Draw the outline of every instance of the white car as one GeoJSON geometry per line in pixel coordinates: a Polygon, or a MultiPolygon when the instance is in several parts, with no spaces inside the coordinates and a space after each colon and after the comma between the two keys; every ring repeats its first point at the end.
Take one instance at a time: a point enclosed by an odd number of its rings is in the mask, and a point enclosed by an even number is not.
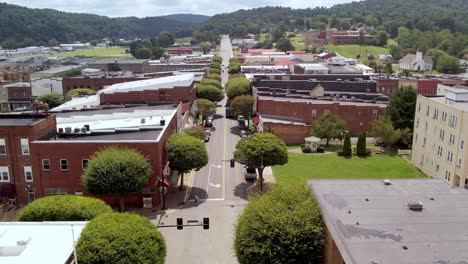
{"type": "Polygon", "coordinates": [[[249,181],[250,180],[254,181],[255,180],[257,179],[257,170],[255,168],[244,166],[243,172],[244,171],[245,180],[249,181]]]}

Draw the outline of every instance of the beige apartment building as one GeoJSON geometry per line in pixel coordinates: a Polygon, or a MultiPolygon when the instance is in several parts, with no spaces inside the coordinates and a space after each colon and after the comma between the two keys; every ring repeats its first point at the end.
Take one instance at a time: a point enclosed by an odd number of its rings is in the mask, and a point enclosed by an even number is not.
{"type": "Polygon", "coordinates": [[[418,95],[417,99],[413,139],[412,156],[412,163],[430,177],[444,179],[452,185],[459,187],[468,187],[468,158],[467,147],[464,141],[468,140],[468,87],[461,86],[453,87],[444,86],[444,95],[435,97],[426,97],[418,95]]]}

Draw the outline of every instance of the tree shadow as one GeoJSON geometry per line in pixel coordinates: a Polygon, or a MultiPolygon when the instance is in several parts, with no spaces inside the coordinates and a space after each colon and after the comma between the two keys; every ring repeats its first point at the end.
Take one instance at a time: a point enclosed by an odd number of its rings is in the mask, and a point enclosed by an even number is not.
{"type": "Polygon", "coordinates": [[[196,187],[192,187],[190,191],[190,195],[186,201],[181,201],[177,204],[177,208],[180,209],[185,209],[195,207],[205,202],[208,196],[206,190],[196,187]]]}
{"type": "Polygon", "coordinates": [[[213,117],[214,120],[219,119],[225,118],[224,117],[224,116],[220,114],[214,114],[213,117]]]}
{"type": "Polygon", "coordinates": [[[230,128],[230,133],[234,135],[239,136],[239,134],[240,130],[238,126],[234,126],[230,128]]]}
{"type": "Polygon", "coordinates": [[[233,191],[234,191],[233,195],[240,198],[244,200],[247,200],[249,195],[248,194],[248,188],[253,185],[254,181],[248,181],[250,182],[245,182],[241,183],[235,187],[233,191]]]}

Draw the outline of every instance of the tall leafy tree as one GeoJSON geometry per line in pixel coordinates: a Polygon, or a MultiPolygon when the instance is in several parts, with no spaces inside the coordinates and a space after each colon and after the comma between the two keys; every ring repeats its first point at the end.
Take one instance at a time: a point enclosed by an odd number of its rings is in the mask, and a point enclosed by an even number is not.
{"type": "Polygon", "coordinates": [[[237,161],[243,164],[251,164],[258,169],[260,186],[260,190],[263,191],[263,171],[265,167],[270,166],[287,164],[288,160],[287,149],[285,143],[281,139],[270,133],[256,133],[251,136],[243,138],[237,143],[235,153],[234,151],[234,156],[237,161]]]}
{"type": "Polygon", "coordinates": [[[235,97],[231,103],[230,108],[231,110],[234,114],[236,116],[242,115],[247,118],[253,116],[253,111],[254,99],[252,96],[248,95],[243,95],[235,97]]]}
{"type": "Polygon", "coordinates": [[[64,97],[61,95],[60,94],[51,92],[40,96],[36,99],[39,101],[41,101],[48,104],[50,108],[53,108],[63,104],[64,100],[64,97]]]}
{"type": "Polygon", "coordinates": [[[174,35],[172,33],[165,31],[164,31],[159,34],[159,44],[163,47],[167,47],[175,43],[174,35]]]}
{"type": "Polygon", "coordinates": [[[385,111],[385,115],[389,117],[393,124],[396,129],[409,128],[412,130],[414,125],[414,118],[416,106],[416,102],[417,96],[416,89],[411,86],[404,86],[396,90],[394,95],[390,99],[390,101],[385,111]]]}
{"type": "Polygon", "coordinates": [[[249,94],[250,90],[250,83],[246,78],[240,77],[237,77],[229,79],[225,86],[226,94],[229,99],[232,100],[236,97],[241,95],[245,95],[249,94]]]}
{"type": "Polygon", "coordinates": [[[181,181],[180,190],[184,189],[183,188],[183,177],[185,173],[187,173],[193,169],[198,169],[204,166],[208,163],[208,154],[205,145],[198,139],[194,137],[188,135],[182,134],[172,134],[166,144],[166,148],[168,152],[170,164],[170,168],[178,171],[181,177],[181,181]]]}
{"type": "Polygon", "coordinates": [[[374,121],[372,129],[372,134],[385,144],[386,147],[388,148],[397,142],[400,138],[400,133],[398,129],[395,129],[391,120],[388,116],[384,116],[374,121]]]}
{"type": "Polygon", "coordinates": [[[343,147],[343,156],[347,157],[351,157],[352,155],[352,149],[350,137],[349,133],[346,133],[344,140],[343,147]]]}
{"type": "Polygon", "coordinates": [[[202,115],[203,117],[207,117],[207,116],[212,114],[216,112],[216,107],[215,103],[209,100],[205,99],[197,99],[196,101],[197,113],[198,115],[202,115]]]}
{"type": "Polygon", "coordinates": [[[326,140],[326,146],[328,146],[331,139],[342,139],[345,133],[346,129],[346,125],[345,121],[336,115],[329,112],[326,112],[316,121],[312,123],[312,135],[326,140]]]}
{"type": "Polygon", "coordinates": [[[281,51],[285,51],[283,52],[294,50],[294,47],[291,42],[288,38],[282,37],[284,38],[280,38],[276,44],[276,48],[281,51]]]}
{"type": "Polygon", "coordinates": [[[445,73],[456,74],[460,72],[460,65],[459,60],[455,57],[448,55],[444,55],[439,58],[436,68],[438,72],[445,73]]]}
{"type": "Polygon", "coordinates": [[[92,155],[87,167],[82,176],[83,183],[91,194],[118,194],[120,201],[120,208],[123,212],[125,208],[124,197],[126,194],[138,192],[148,181],[152,173],[152,171],[147,161],[146,157],[141,154],[137,150],[119,146],[111,146],[96,152],[92,155]]]}
{"type": "Polygon", "coordinates": [[[383,70],[386,74],[391,75],[393,72],[392,64],[390,63],[386,63],[383,70]]]}
{"type": "Polygon", "coordinates": [[[197,98],[211,100],[209,101],[217,102],[221,101],[224,97],[223,93],[220,89],[215,86],[209,85],[198,85],[197,88],[197,98]]]}
{"type": "Polygon", "coordinates": [[[200,42],[200,47],[203,54],[208,54],[211,50],[211,44],[208,42],[202,42],[201,44],[200,42]]]}

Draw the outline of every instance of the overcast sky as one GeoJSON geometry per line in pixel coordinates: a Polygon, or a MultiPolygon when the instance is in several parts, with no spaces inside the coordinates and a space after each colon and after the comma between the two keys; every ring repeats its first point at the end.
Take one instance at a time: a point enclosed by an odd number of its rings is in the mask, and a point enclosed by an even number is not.
{"type": "Polygon", "coordinates": [[[302,8],[322,6],[329,7],[336,4],[351,2],[353,0],[253,0],[233,0],[229,1],[219,0],[0,0],[0,2],[4,2],[34,8],[50,8],[69,12],[86,13],[90,13],[114,17],[133,16],[140,17],[187,13],[209,15],[231,12],[241,9],[247,9],[266,6],[287,6],[295,8],[302,8]]]}

